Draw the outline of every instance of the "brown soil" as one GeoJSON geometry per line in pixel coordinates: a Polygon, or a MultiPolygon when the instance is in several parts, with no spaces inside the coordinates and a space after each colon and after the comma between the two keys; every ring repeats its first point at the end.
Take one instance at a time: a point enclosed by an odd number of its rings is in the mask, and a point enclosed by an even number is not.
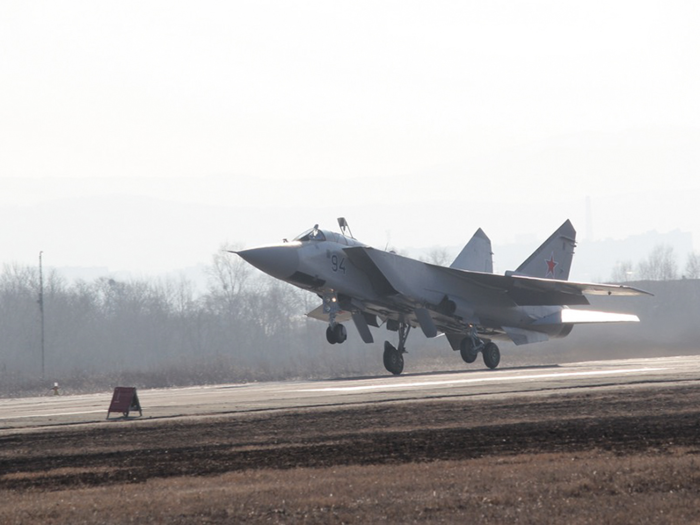
{"type": "MultiPolygon", "coordinates": [[[[422,521],[456,521],[475,486],[491,483],[496,491],[507,476],[523,476],[521,485],[500,496],[502,503],[518,496],[518,491],[541,485],[540,496],[558,486],[554,470],[570,476],[590,469],[571,461],[585,458],[601,472],[624,459],[634,458],[625,475],[644,479],[649,492],[676,488],[676,498],[658,500],[668,502],[666,518],[700,520],[700,479],[694,462],[700,453],[700,387],[676,387],[663,390],[642,388],[593,393],[520,398],[503,401],[460,400],[431,402],[376,404],[346,409],[296,411],[218,418],[187,419],[168,422],[119,421],[97,426],[14,434],[0,437],[0,496],[7,504],[0,511],[0,521],[21,523],[46,522],[113,522],[121,515],[127,521],[197,522],[226,523],[230,521],[329,522],[331,515],[318,511],[329,504],[299,495],[299,472],[322,487],[328,486],[341,468],[344,480],[370,475],[383,488],[355,487],[356,499],[373,498],[378,502],[347,514],[333,514],[335,521],[368,522],[379,518],[402,522],[416,516],[404,500],[414,501],[415,494],[386,493],[386,482],[402,488],[401,476],[408,476],[415,490],[422,490],[426,484],[444,496],[453,486],[440,486],[449,472],[464,468],[473,476],[472,464],[487,473],[453,496],[452,503],[438,504],[422,521]],[[186,498],[180,501],[180,519],[175,519],[167,500],[189,479],[212,511],[205,520],[189,513],[186,498]],[[234,482],[240,492],[249,482],[251,491],[239,513],[211,491],[234,482]],[[83,514],[75,503],[67,515],[56,502],[78,497],[91,489],[108,490],[91,496],[83,514]],[[108,513],[116,497],[137,500],[150,490],[155,492],[136,511],[127,504],[108,513]],[[255,485],[268,475],[265,488],[274,482],[274,503],[257,497],[266,491],[255,485]],[[280,514],[269,514],[280,498],[292,506],[280,514]],[[172,483],[170,495],[156,496],[163,484],[172,483]],[[652,479],[673,463],[666,480],[652,479]],[[643,460],[654,462],[640,471],[633,466],[643,460]],[[376,514],[391,508],[392,502],[404,502],[389,514],[376,514]],[[504,468],[504,462],[510,465],[500,477],[485,481],[504,468]],[[683,484],[672,485],[682,473],[683,484]],[[138,497],[127,490],[138,486],[138,497]]],[[[574,491],[588,513],[601,511],[596,502],[610,495],[611,487],[599,494],[593,480],[571,489],[568,477],[563,491],[574,491]]],[[[510,522],[513,515],[491,511],[484,520],[510,522]]],[[[645,495],[646,506],[656,501],[642,489],[634,489],[645,495]]],[[[649,519],[649,511],[642,504],[636,509],[649,519]]],[[[601,518],[601,514],[588,515],[580,522],[601,518]]],[[[567,514],[567,520],[576,522],[575,514],[567,514]]],[[[553,518],[556,514],[544,514],[539,519],[553,518]]]]}

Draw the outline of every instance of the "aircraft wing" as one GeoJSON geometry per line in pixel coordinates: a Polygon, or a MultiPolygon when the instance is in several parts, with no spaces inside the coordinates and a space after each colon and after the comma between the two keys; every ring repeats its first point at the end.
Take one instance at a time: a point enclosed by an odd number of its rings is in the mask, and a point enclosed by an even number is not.
{"type": "Polygon", "coordinates": [[[431,265],[438,270],[449,274],[471,284],[507,293],[519,305],[536,304],[582,305],[589,303],[583,295],[610,295],[623,296],[654,295],[649,292],[629,286],[621,285],[588,283],[533,277],[510,273],[503,275],[476,272],[431,265]]]}
{"type": "MultiPolygon", "coordinates": [[[[643,290],[624,285],[598,284],[534,277],[513,273],[504,275],[452,268],[423,263],[434,271],[443,273],[460,280],[470,285],[506,295],[518,305],[589,305],[585,295],[618,295],[629,296],[651,294],[643,290]]],[[[383,269],[385,266],[374,250],[366,247],[351,247],[343,249],[353,263],[367,274],[376,293],[380,296],[399,294],[401,276],[386,273],[383,269]]]]}
{"type": "MultiPolygon", "coordinates": [[[[469,294],[469,288],[478,288],[484,291],[486,297],[498,298],[500,305],[541,306],[576,306],[589,304],[586,294],[597,295],[619,295],[628,296],[649,294],[631,286],[585,283],[528,276],[511,273],[504,275],[445,267],[416,261],[410,264],[422,265],[427,270],[450,278],[444,281],[454,286],[459,280],[466,285],[462,293],[469,294]]],[[[368,276],[374,290],[379,297],[406,295],[412,315],[427,337],[434,337],[438,331],[449,332],[449,313],[437,319],[436,311],[410,304],[409,289],[419,272],[412,273],[397,263],[404,258],[400,257],[394,262],[389,254],[366,247],[352,247],[344,249],[350,260],[368,276]]],[[[583,323],[618,322],[636,322],[638,318],[632,315],[563,308],[561,312],[537,320],[532,326],[563,325],[583,323]]],[[[548,336],[540,331],[530,330],[522,326],[505,326],[500,327],[515,344],[525,344],[547,340],[548,336]]],[[[354,320],[359,327],[365,325],[359,317],[354,320]]],[[[435,287],[439,286],[439,280],[433,282],[435,287]]],[[[461,293],[454,290],[455,295],[461,293]]]]}
{"type": "Polygon", "coordinates": [[[509,275],[514,279],[515,286],[526,288],[530,287],[544,291],[555,290],[567,293],[580,293],[590,295],[608,295],[625,296],[654,295],[649,292],[640,289],[625,285],[588,283],[538,278],[513,274],[509,275]]]}
{"type": "Polygon", "coordinates": [[[367,248],[363,247],[353,247],[349,248],[345,248],[344,251],[354,265],[362,270],[367,275],[374,290],[380,296],[394,295],[398,293],[376,263],[369,254],[367,248]]]}

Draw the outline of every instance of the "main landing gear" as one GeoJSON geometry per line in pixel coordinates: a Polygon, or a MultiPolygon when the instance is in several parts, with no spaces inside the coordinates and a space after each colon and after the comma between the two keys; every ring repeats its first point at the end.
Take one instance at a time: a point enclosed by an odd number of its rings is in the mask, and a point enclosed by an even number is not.
{"type": "Polygon", "coordinates": [[[491,369],[495,369],[498,365],[500,361],[500,353],[499,349],[497,345],[491,342],[489,342],[482,351],[483,355],[483,359],[486,366],[491,369]]]}
{"type": "Polygon", "coordinates": [[[463,339],[460,345],[460,353],[463,360],[467,363],[472,364],[477,358],[480,351],[483,356],[484,364],[491,369],[495,369],[498,365],[500,361],[500,352],[498,346],[492,342],[483,340],[477,336],[475,330],[472,333],[463,339]]]}
{"type": "Polygon", "coordinates": [[[387,370],[394,375],[399,375],[402,373],[404,366],[403,354],[406,353],[405,344],[411,327],[408,323],[400,322],[398,326],[399,340],[398,348],[395,348],[392,344],[387,341],[385,341],[383,359],[384,365],[387,370]]]}

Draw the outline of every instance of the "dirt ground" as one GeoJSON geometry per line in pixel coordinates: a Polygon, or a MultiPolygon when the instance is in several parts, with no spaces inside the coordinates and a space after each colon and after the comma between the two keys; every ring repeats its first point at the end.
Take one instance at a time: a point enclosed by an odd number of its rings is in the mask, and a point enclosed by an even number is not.
{"type": "Polygon", "coordinates": [[[253,522],[294,523],[442,522],[509,523],[700,523],[700,387],[680,386],[663,389],[644,387],[542,397],[522,397],[505,401],[463,399],[435,402],[389,403],[354,407],[153,422],[133,420],[0,436],[0,523],[230,523],[253,522]]]}

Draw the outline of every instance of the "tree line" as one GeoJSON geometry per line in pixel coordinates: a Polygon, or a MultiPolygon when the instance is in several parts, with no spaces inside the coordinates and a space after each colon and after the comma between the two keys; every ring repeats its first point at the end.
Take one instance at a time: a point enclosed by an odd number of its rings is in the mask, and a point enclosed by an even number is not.
{"type": "Polygon", "coordinates": [[[700,254],[696,252],[689,253],[682,273],[680,272],[677,258],[672,246],[665,244],[659,244],[652,249],[648,256],[635,266],[632,261],[619,261],[615,266],[611,275],[611,282],[622,282],[634,280],[653,281],[675,280],[679,278],[690,279],[700,279],[700,254]]]}
{"type": "MultiPolygon", "coordinates": [[[[143,279],[121,280],[105,277],[89,281],[69,282],[54,270],[45,275],[43,290],[45,321],[45,374],[42,378],[41,331],[39,302],[40,284],[38,267],[6,264],[0,272],[0,396],[47,390],[54,380],[75,390],[103,390],[122,384],[153,387],[245,381],[361,375],[384,373],[381,357],[381,341],[396,336],[383,330],[375,334],[376,344],[368,346],[352,334],[343,345],[328,345],[325,336],[326,324],[304,316],[321,303],[315,295],[268,277],[224,249],[214,255],[208,269],[208,287],[202,292],[186,279],[149,280],[143,279]]],[[[695,325],[685,317],[698,311],[699,281],[678,281],[654,290],[655,298],[625,299],[615,309],[641,314],[642,326],[615,328],[629,340],[635,354],[643,344],[659,347],[673,341],[684,348],[699,339],[688,327],[695,325]],[[660,326],[669,329],[659,341],[660,326]]],[[[420,335],[414,335],[409,342],[412,369],[426,371],[464,366],[442,338],[427,340],[420,335]]],[[[659,247],[629,272],[613,274],[613,281],[666,281],[677,279],[678,271],[672,249],[659,247]]],[[[574,336],[507,357],[511,364],[538,359],[538,352],[573,352],[577,344],[596,331],[589,329],[575,330],[574,336]]],[[[690,255],[684,277],[697,279],[700,259],[697,255],[690,255]]],[[[613,334],[609,326],[601,337],[613,334]]],[[[609,299],[601,308],[613,307],[609,299]]]]}
{"type": "Polygon", "coordinates": [[[38,268],[14,264],[4,266],[0,275],[0,394],[10,394],[24,384],[44,384],[69,378],[72,383],[89,383],[91,378],[110,377],[117,381],[129,372],[131,381],[147,374],[151,386],[297,377],[327,376],[331,374],[364,373],[374,365],[366,347],[351,343],[330,353],[324,335],[325,325],[303,315],[321,302],[315,296],[261,274],[222,248],[208,268],[208,286],[206,292],[196,291],[194,285],[186,279],[150,280],[138,279],[122,281],[104,277],[91,281],[68,282],[54,269],[43,278],[45,378],[41,378],[41,323],[39,307],[40,281],[38,268]]]}

